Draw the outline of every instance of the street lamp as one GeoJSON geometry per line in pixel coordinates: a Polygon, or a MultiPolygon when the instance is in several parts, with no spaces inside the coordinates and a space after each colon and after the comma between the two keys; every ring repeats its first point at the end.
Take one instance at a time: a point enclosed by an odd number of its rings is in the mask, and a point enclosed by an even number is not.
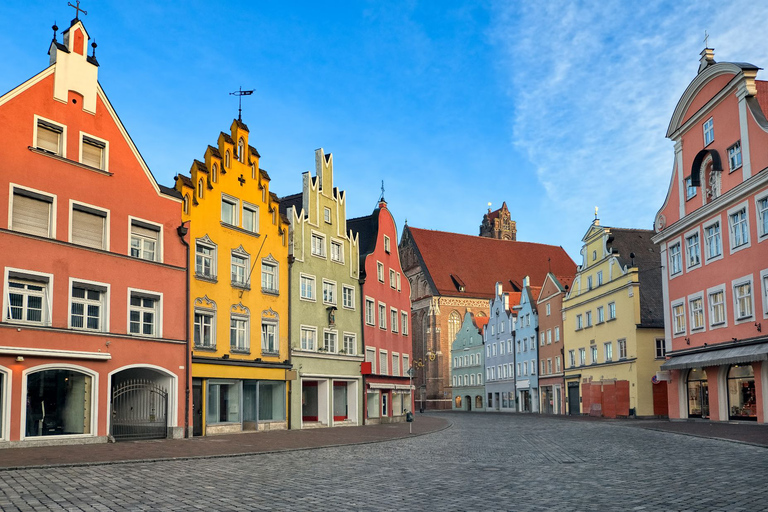
{"type": "Polygon", "coordinates": [[[414,402],[412,394],[412,378],[415,373],[415,369],[412,365],[407,371],[409,378],[409,396],[412,400],[411,407],[409,412],[406,416],[406,420],[409,424],[409,434],[412,434],[413,414],[413,402],[414,402]]]}

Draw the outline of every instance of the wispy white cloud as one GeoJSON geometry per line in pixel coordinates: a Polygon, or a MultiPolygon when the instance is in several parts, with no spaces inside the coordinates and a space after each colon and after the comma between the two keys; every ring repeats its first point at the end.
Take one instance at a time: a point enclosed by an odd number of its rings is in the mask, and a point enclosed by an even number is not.
{"type": "Polygon", "coordinates": [[[672,145],[664,136],[675,104],[696,72],[705,29],[711,34],[709,44],[716,47],[716,60],[748,60],[757,65],[768,65],[768,53],[763,26],[767,9],[743,0],[702,8],[700,2],[669,3],[665,2],[628,3],[616,0],[597,3],[553,0],[540,5],[529,1],[522,5],[495,5],[491,36],[504,55],[501,66],[515,104],[512,120],[512,143],[527,154],[551,204],[557,205],[560,236],[573,238],[585,230],[594,205],[600,206],[604,223],[619,226],[651,228],[654,215],[666,195],[672,164],[672,145]]]}

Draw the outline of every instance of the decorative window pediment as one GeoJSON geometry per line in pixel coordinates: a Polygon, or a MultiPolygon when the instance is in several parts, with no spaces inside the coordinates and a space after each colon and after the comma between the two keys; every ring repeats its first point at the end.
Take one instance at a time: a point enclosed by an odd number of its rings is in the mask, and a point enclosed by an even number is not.
{"type": "Polygon", "coordinates": [[[248,307],[245,306],[241,303],[237,303],[239,304],[232,305],[230,309],[230,313],[240,315],[250,315],[250,311],[248,307]]]}
{"type": "Polygon", "coordinates": [[[206,234],[202,237],[196,239],[196,242],[198,242],[215,247],[217,247],[216,243],[212,241],[208,234],[206,234]]]}
{"type": "Polygon", "coordinates": [[[262,311],[262,320],[273,321],[278,321],[279,319],[279,314],[276,312],[271,308],[270,309],[262,311]]]}
{"type": "Polygon", "coordinates": [[[244,248],[241,244],[238,248],[232,250],[232,254],[237,254],[245,257],[249,257],[250,255],[244,248]]]}
{"type": "Polygon", "coordinates": [[[210,309],[216,311],[217,307],[216,303],[206,295],[205,296],[196,298],[194,301],[194,306],[197,308],[203,308],[210,309]]]}

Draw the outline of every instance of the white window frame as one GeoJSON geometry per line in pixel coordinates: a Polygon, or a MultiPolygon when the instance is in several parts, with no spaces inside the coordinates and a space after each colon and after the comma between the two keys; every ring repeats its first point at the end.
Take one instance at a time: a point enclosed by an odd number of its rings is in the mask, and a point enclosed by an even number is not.
{"type": "MultiPolygon", "coordinates": [[[[217,346],[216,333],[217,335],[217,313],[216,309],[197,307],[195,307],[193,313],[193,321],[192,344],[194,349],[215,350],[217,346]],[[195,331],[197,328],[196,316],[199,315],[210,318],[211,324],[211,335],[210,344],[199,343],[195,343],[194,339],[195,331]]],[[[201,342],[202,340],[202,332],[201,334],[201,342]]]]}
{"type": "Polygon", "coordinates": [[[669,262],[668,269],[670,280],[682,275],[683,269],[682,242],[680,236],[667,244],[668,262],[669,262]]]}
{"type": "Polygon", "coordinates": [[[768,240],[768,190],[755,196],[755,205],[757,232],[757,236],[758,244],[768,240]],[[761,201],[766,201],[766,208],[763,210],[760,209],[760,205],[761,201]]]}
{"type": "Polygon", "coordinates": [[[379,354],[378,352],[379,360],[379,375],[388,375],[389,360],[388,359],[389,355],[388,351],[383,349],[379,349],[379,354]],[[387,365],[382,365],[382,360],[387,365]]]}
{"type": "Polygon", "coordinates": [[[387,309],[386,304],[382,302],[378,302],[379,327],[381,329],[386,330],[387,326],[387,309]]]}
{"type": "Polygon", "coordinates": [[[87,247],[109,251],[110,245],[110,210],[83,202],[72,200],[69,201],[69,222],[68,231],[69,236],[68,241],[76,244],[73,238],[74,221],[75,211],[79,211],[85,213],[101,217],[103,219],[102,228],[102,243],[100,247],[96,247],[83,244],[77,244],[87,247]]]}
{"type": "MultiPolygon", "coordinates": [[[[154,260],[146,259],[139,256],[131,256],[135,258],[146,261],[153,261],[162,263],[164,256],[164,232],[162,224],[133,216],[128,216],[128,254],[131,255],[132,246],[131,241],[134,235],[133,230],[133,226],[135,225],[140,228],[155,231],[157,235],[154,260]]],[[[139,239],[146,239],[146,237],[138,233],[139,239]]],[[[143,249],[141,251],[143,254],[143,249]]]]}
{"type": "Polygon", "coordinates": [[[377,356],[377,352],[375,348],[367,347],[365,349],[365,361],[371,363],[371,372],[376,375],[377,362],[376,360],[377,356]]]}
{"type": "MultiPolygon", "coordinates": [[[[127,305],[126,332],[129,336],[133,336],[149,338],[163,338],[163,292],[133,288],[127,288],[127,305]],[[155,333],[151,335],[140,333],[131,333],[131,322],[130,313],[132,309],[131,298],[135,295],[142,298],[152,299],[156,301],[156,305],[154,309],[155,316],[154,321],[154,325],[155,333]]],[[[145,311],[143,304],[138,311],[145,311]]],[[[143,325],[143,318],[139,325],[143,325]]]]}
{"type": "Polygon", "coordinates": [[[259,206],[243,201],[242,206],[243,213],[241,215],[241,224],[242,229],[251,233],[259,233],[259,206]],[[249,216],[253,219],[253,229],[248,229],[245,225],[245,221],[246,217],[245,212],[250,212],[252,215],[249,216]]]}
{"type": "Polygon", "coordinates": [[[706,302],[702,291],[689,295],[687,299],[688,301],[688,309],[690,332],[693,333],[702,331],[706,328],[707,322],[706,305],[705,307],[706,302]],[[699,302],[701,309],[699,310],[693,310],[694,301],[701,301],[699,302]],[[700,313],[701,325],[694,324],[694,319],[699,316],[700,313]]]}
{"type": "Polygon", "coordinates": [[[331,209],[328,207],[324,207],[324,222],[331,224],[332,220],[331,209]]]}
{"type": "Polygon", "coordinates": [[[399,331],[398,325],[399,321],[399,309],[392,307],[390,307],[390,323],[391,329],[393,333],[398,333],[399,331]]]}
{"type": "Polygon", "coordinates": [[[33,140],[31,146],[50,154],[50,151],[44,149],[38,145],[38,127],[40,123],[47,124],[56,129],[60,129],[59,146],[59,152],[52,153],[63,158],[67,158],[67,126],[63,124],[38,115],[34,115],[33,140]]]}
{"type": "Polygon", "coordinates": [[[269,320],[262,318],[261,323],[261,350],[262,354],[279,355],[280,348],[279,339],[279,321],[271,319],[269,320]],[[272,328],[273,346],[272,350],[269,349],[267,341],[269,334],[270,327],[272,328]],[[266,334],[267,339],[264,338],[266,334]]]}
{"type": "Polygon", "coordinates": [[[109,301],[111,285],[106,283],[70,277],[69,279],[68,306],[67,324],[69,329],[81,330],[92,332],[109,332],[109,319],[110,321],[109,301]],[[87,305],[94,302],[90,299],[77,299],[73,297],[73,287],[85,288],[87,290],[99,291],[100,297],[98,304],[100,308],[99,321],[100,327],[97,329],[91,329],[87,327],[87,305]],[[85,305],[84,312],[84,327],[74,327],[72,324],[72,307],[74,303],[81,303],[85,305]]]}
{"type": "Polygon", "coordinates": [[[740,140],[731,146],[727,148],[726,153],[728,159],[729,165],[729,173],[734,171],[742,167],[743,163],[740,140]]]}
{"type": "Polygon", "coordinates": [[[324,259],[326,259],[326,238],[325,234],[312,230],[310,237],[311,253],[312,256],[324,259]]]}
{"type": "Polygon", "coordinates": [[[743,250],[747,248],[751,247],[749,201],[744,201],[727,210],[729,241],[730,254],[743,250]],[[739,226],[743,224],[744,228],[739,236],[745,234],[746,238],[740,245],[734,245],[736,240],[736,227],[734,223],[734,216],[742,212],[743,211],[744,218],[739,221],[739,226]]]}
{"type": "Polygon", "coordinates": [[[377,277],[379,281],[380,282],[384,283],[384,266],[382,262],[378,261],[377,262],[377,277]]]}
{"type": "Polygon", "coordinates": [[[79,155],[78,162],[89,167],[93,167],[83,162],[83,154],[84,144],[90,144],[85,139],[89,139],[94,143],[89,145],[95,146],[100,146],[102,150],[101,161],[101,165],[95,168],[109,173],[109,140],[104,139],[82,131],[79,131],[79,155]]]}
{"type": "Polygon", "coordinates": [[[272,294],[279,294],[279,262],[273,258],[271,254],[266,257],[261,259],[261,286],[262,292],[272,294]],[[273,285],[272,287],[265,286],[269,283],[265,283],[271,276],[273,285]],[[265,272],[265,268],[271,269],[265,272]]]}
{"type": "Polygon", "coordinates": [[[733,302],[734,326],[743,323],[754,322],[756,317],[755,312],[755,289],[753,280],[753,276],[751,274],[732,280],[731,284],[732,298],[733,302]],[[739,298],[737,295],[737,288],[744,285],[748,285],[750,293],[747,298],[747,304],[749,308],[749,315],[743,315],[739,317],[741,309],[739,305],[739,298]]]}
{"type": "Polygon", "coordinates": [[[708,118],[702,125],[703,133],[704,147],[709,146],[715,140],[714,135],[713,117],[708,118]]]}
{"type": "Polygon", "coordinates": [[[240,201],[239,199],[224,193],[221,193],[221,205],[220,211],[221,217],[221,221],[224,225],[229,226],[239,227],[239,217],[240,201]],[[232,217],[228,219],[225,219],[224,212],[224,204],[230,205],[232,209],[232,217]]]}
{"type": "Polygon", "coordinates": [[[401,332],[403,336],[407,336],[409,334],[408,329],[408,313],[404,311],[401,311],[401,332]]]}
{"type": "Polygon", "coordinates": [[[628,359],[628,353],[627,342],[626,338],[622,338],[617,340],[618,352],[619,360],[628,359]]]}
{"type": "Polygon", "coordinates": [[[323,291],[322,289],[323,297],[323,304],[332,305],[337,305],[338,298],[337,293],[337,282],[326,279],[322,279],[323,291]],[[326,297],[330,294],[330,300],[326,297]],[[325,291],[328,290],[328,293],[325,291]]]}
{"type": "Polygon", "coordinates": [[[556,343],[560,341],[560,328],[559,326],[555,326],[554,331],[554,342],[556,343]]]}
{"type": "Polygon", "coordinates": [[[396,281],[396,271],[390,268],[389,270],[389,274],[390,288],[395,289],[396,289],[397,286],[396,281]]]}
{"type": "Polygon", "coordinates": [[[604,358],[605,362],[612,362],[613,360],[613,345],[612,341],[609,341],[604,343],[604,358]]]}
{"type": "Polygon", "coordinates": [[[713,329],[724,328],[728,326],[727,296],[725,284],[721,284],[707,289],[707,308],[709,324],[709,329],[713,329]],[[713,307],[717,304],[712,303],[712,296],[717,293],[722,293],[722,299],[723,317],[722,322],[714,323],[713,307]]]}
{"type": "Polygon", "coordinates": [[[605,322],[605,315],[604,306],[598,306],[596,309],[597,314],[597,318],[596,322],[597,324],[601,324],[605,322]]]}
{"type": "MultiPolygon", "coordinates": [[[[54,275],[52,274],[17,268],[5,267],[4,278],[4,288],[2,300],[3,309],[2,314],[3,321],[15,324],[50,326],[52,321],[53,293],[54,275]],[[8,295],[12,292],[8,285],[10,280],[22,281],[42,287],[41,316],[41,322],[35,322],[32,321],[11,319],[9,313],[10,304],[8,295]]],[[[26,311],[26,305],[23,310],[26,311]]]]}
{"type": "Polygon", "coordinates": [[[689,231],[684,234],[685,246],[685,252],[686,270],[689,271],[694,268],[698,268],[701,266],[702,256],[701,252],[702,248],[702,238],[701,231],[698,226],[697,227],[689,231]],[[695,250],[693,250],[690,241],[695,235],[696,241],[695,250]],[[692,256],[695,256],[695,261],[692,262],[692,256]]]}
{"type": "Polygon", "coordinates": [[[391,375],[396,376],[400,376],[401,366],[399,353],[395,352],[391,352],[391,375]]]}
{"type": "Polygon", "coordinates": [[[376,308],[376,304],[375,300],[370,297],[366,296],[365,299],[365,321],[366,325],[375,326],[376,324],[376,315],[377,313],[376,308]]]}
{"type": "Polygon", "coordinates": [[[342,284],[342,307],[346,309],[353,310],[355,309],[355,288],[348,285],[342,284]]]}
{"type": "Polygon", "coordinates": [[[250,353],[250,315],[248,314],[237,313],[230,311],[229,323],[229,327],[228,331],[229,335],[229,351],[237,353],[250,353]],[[244,322],[243,341],[243,346],[242,347],[232,343],[232,337],[233,321],[244,322]]]}
{"type": "Polygon", "coordinates": [[[384,235],[384,249],[387,254],[391,253],[391,243],[390,238],[388,235],[384,235]]]}
{"type": "Polygon", "coordinates": [[[340,350],[341,353],[345,353],[347,355],[355,356],[357,351],[356,350],[357,346],[356,337],[356,333],[344,331],[342,335],[342,346],[340,350]]]}
{"type": "Polygon", "coordinates": [[[331,258],[330,256],[331,261],[342,264],[344,263],[344,246],[343,241],[331,238],[331,258]],[[339,250],[337,255],[333,254],[336,247],[339,250]]]}
{"type": "Polygon", "coordinates": [[[546,316],[550,316],[551,312],[551,308],[550,303],[546,303],[546,316]]]}
{"type": "Polygon", "coordinates": [[[723,238],[722,219],[718,216],[713,218],[702,224],[702,231],[704,235],[704,264],[706,265],[715,261],[722,260],[724,251],[723,248],[723,238]],[[710,238],[707,233],[707,229],[717,224],[718,226],[719,233],[718,233],[720,249],[719,254],[710,257],[710,238]]]}
{"type": "Polygon", "coordinates": [[[671,310],[672,328],[673,337],[678,337],[686,335],[687,333],[686,304],[684,299],[677,299],[670,303],[671,310]]]}
{"type": "Polygon", "coordinates": [[[615,302],[609,302],[608,305],[609,313],[608,317],[608,321],[617,319],[616,318],[616,306],[615,302]]]}
{"type": "Polygon", "coordinates": [[[697,195],[697,187],[692,186],[692,176],[688,175],[684,180],[684,185],[686,197],[686,201],[690,200],[697,195]]]}
{"type": "Polygon", "coordinates": [[[760,271],[761,292],[763,311],[763,318],[768,320],[768,269],[763,269],[765,270],[760,271]]]}
{"type": "MultiPolygon", "coordinates": [[[[47,238],[56,238],[57,202],[57,195],[13,183],[9,183],[9,196],[8,229],[18,232],[27,233],[13,228],[14,194],[15,190],[20,195],[49,204],[48,231],[47,238]]],[[[33,236],[42,236],[33,234],[33,236]]]]}
{"type": "Polygon", "coordinates": [[[317,289],[316,284],[316,276],[308,274],[300,273],[299,288],[300,296],[300,300],[315,302],[317,289]],[[311,296],[306,296],[303,294],[304,288],[302,284],[304,280],[312,283],[311,290],[311,296]]]}
{"type": "Polygon", "coordinates": [[[230,259],[230,274],[231,286],[239,288],[243,288],[250,289],[249,277],[251,266],[250,259],[250,255],[242,249],[242,245],[238,249],[231,250],[230,259]],[[242,280],[236,280],[237,274],[236,269],[242,269],[243,274],[242,276],[242,280]],[[235,257],[245,260],[244,264],[235,264],[235,257]]]}
{"type": "Polygon", "coordinates": [[[317,328],[316,326],[300,325],[300,349],[306,351],[317,351],[318,345],[317,328]],[[312,333],[311,339],[305,337],[305,333],[312,333]],[[312,346],[310,348],[309,344],[310,340],[312,342],[312,346]]]}

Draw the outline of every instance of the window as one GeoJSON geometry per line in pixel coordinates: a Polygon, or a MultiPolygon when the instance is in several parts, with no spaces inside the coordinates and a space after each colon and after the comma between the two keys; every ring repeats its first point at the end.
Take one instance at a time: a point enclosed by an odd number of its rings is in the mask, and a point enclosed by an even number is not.
{"type": "Polygon", "coordinates": [[[258,232],[259,226],[259,212],[258,207],[250,204],[245,203],[243,204],[242,221],[242,228],[247,231],[254,233],[258,232]]]}
{"type": "Polygon", "coordinates": [[[342,304],[344,308],[350,309],[354,309],[354,288],[347,285],[342,285],[342,304]]]}
{"type": "Polygon", "coordinates": [[[98,287],[81,283],[73,283],[71,289],[70,322],[70,327],[74,329],[79,329],[95,331],[106,331],[104,319],[105,308],[106,288],[102,286],[98,287]]]}
{"type": "Polygon", "coordinates": [[[62,369],[50,369],[28,373],[26,377],[27,418],[28,422],[25,436],[30,437],[45,436],[45,437],[62,435],[67,436],[92,433],[96,416],[94,408],[95,396],[92,376],[76,370],[62,369]]]}
{"type": "Polygon", "coordinates": [[[729,163],[730,171],[732,171],[742,166],[742,157],[741,150],[740,141],[738,141],[727,150],[729,163]]]}
{"type": "Polygon", "coordinates": [[[379,303],[379,327],[383,329],[386,329],[386,308],[385,304],[381,303],[379,303]]]}
{"type": "Polygon", "coordinates": [[[613,357],[613,353],[612,342],[607,342],[605,343],[604,344],[604,353],[605,361],[607,362],[611,362],[613,357]]]}
{"type": "Polygon", "coordinates": [[[599,306],[598,308],[597,306],[597,323],[603,323],[605,320],[604,308],[603,306],[599,306]]]}
{"type": "Polygon", "coordinates": [[[216,345],[215,336],[215,312],[209,311],[196,310],[194,313],[194,330],[193,335],[195,348],[200,348],[215,349],[216,345]]]}
{"type": "Polygon", "coordinates": [[[627,358],[627,354],[626,339],[620,339],[617,341],[619,352],[619,359],[625,359],[627,358]]]}
{"type": "MultiPolygon", "coordinates": [[[[400,374],[400,361],[399,354],[393,353],[392,356],[392,375],[395,376],[399,376],[400,374]]],[[[474,374],[472,377],[472,381],[474,381],[474,374]]]]}
{"type": "Polygon", "coordinates": [[[134,292],[130,292],[129,317],[129,333],[139,335],[156,337],[160,337],[159,328],[160,324],[158,320],[160,297],[146,295],[141,293],[134,292]]]}
{"type": "Polygon", "coordinates": [[[591,356],[591,360],[592,364],[597,364],[598,362],[598,349],[596,344],[592,344],[590,347],[591,356]]]}
{"type": "Polygon", "coordinates": [[[720,229],[720,224],[718,220],[704,228],[705,235],[706,255],[706,259],[709,260],[717,257],[721,255],[722,251],[720,229]]]}
{"type": "Polygon", "coordinates": [[[278,276],[278,265],[276,261],[271,261],[266,259],[262,259],[261,272],[261,283],[262,291],[270,293],[279,293],[278,285],[279,281],[278,276]]]}
{"type": "Polygon", "coordinates": [[[734,307],[736,320],[743,320],[752,318],[753,314],[752,299],[752,284],[751,279],[746,282],[741,282],[734,285],[734,307]]]}
{"type": "Polygon", "coordinates": [[[559,326],[556,326],[554,329],[554,340],[555,342],[559,342],[560,338],[560,331],[559,326]]]}
{"type": "Polygon", "coordinates": [[[49,121],[37,117],[36,130],[36,139],[35,143],[37,148],[52,154],[60,156],[65,156],[65,146],[64,141],[65,127],[49,121]]]}
{"type": "Polygon", "coordinates": [[[390,237],[386,235],[384,235],[384,248],[386,253],[390,253],[391,251],[390,241],[390,237]]]}
{"type": "Polygon", "coordinates": [[[692,185],[692,178],[693,177],[689,176],[685,178],[685,180],[686,200],[689,200],[696,196],[697,192],[696,187],[692,185]]]}
{"type": "Polygon", "coordinates": [[[401,291],[401,275],[398,271],[396,274],[397,290],[398,292],[401,291]]]}
{"type": "Polygon", "coordinates": [[[204,241],[197,240],[195,246],[195,270],[196,276],[211,279],[215,279],[215,246],[211,245],[204,241]]]}
{"type": "Polygon", "coordinates": [[[130,245],[130,256],[150,261],[160,261],[160,257],[158,247],[160,240],[160,226],[149,224],[141,221],[131,220],[130,245]]]}
{"type": "Polygon", "coordinates": [[[221,202],[221,221],[226,224],[233,226],[238,225],[237,212],[239,203],[237,199],[222,195],[221,202]]]}
{"type": "Polygon", "coordinates": [[[709,303],[710,325],[712,326],[716,326],[725,324],[725,306],[724,291],[721,287],[719,290],[711,291],[709,293],[708,299],[709,303]]]}
{"type": "Polygon", "coordinates": [[[248,287],[248,276],[250,267],[249,262],[249,257],[245,254],[241,252],[234,252],[233,250],[231,257],[231,282],[233,286],[242,287],[248,287]]]}
{"type": "Polygon", "coordinates": [[[542,359],[540,361],[540,375],[544,375],[546,371],[545,361],[546,360],[542,359]]]}
{"type": "Polygon", "coordinates": [[[237,153],[237,157],[240,162],[243,163],[245,162],[245,150],[244,146],[245,146],[243,138],[239,138],[238,142],[237,153]]]}
{"type": "Polygon", "coordinates": [[[332,240],[331,243],[331,260],[337,262],[343,263],[343,247],[342,243],[332,240]]]}
{"type": "Polygon", "coordinates": [[[231,154],[229,150],[226,150],[225,155],[225,159],[224,164],[226,168],[230,168],[231,166],[231,154]]]}
{"type": "Polygon", "coordinates": [[[390,286],[392,289],[396,289],[396,274],[394,270],[390,268],[389,272],[389,276],[390,286]]]}
{"type": "MultiPolygon", "coordinates": [[[[376,350],[373,348],[365,348],[365,361],[371,363],[371,372],[375,374],[376,372],[376,350]]],[[[455,367],[455,361],[454,364],[455,367]]]]}
{"type": "Polygon", "coordinates": [[[575,351],[573,350],[569,350],[569,359],[570,367],[574,367],[576,366],[575,361],[575,351]]]}
{"type": "Polygon", "coordinates": [[[312,233],[311,238],[311,254],[319,257],[326,258],[325,236],[316,233],[312,233]]]}
{"type": "Polygon", "coordinates": [[[279,354],[279,348],[277,340],[277,330],[278,326],[277,323],[262,321],[261,332],[262,353],[279,354]]]}
{"type": "Polygon", "coordinates": [[[521,363],[517,363],[517,376],[520,377],[523,375],[522,370],[522,365],[521,363]]]}
{"type": "Polygon", "coordinates": [[[190,199],[188,194],[183,196],[183,201],[182,205],[183,213],[186,215],[188,215],[190,211],[189,209],[190,203],[190,199]]]}
{"type": "Polygon", "coordinates": [[[674,334],[678,335],[685,334],[686,327],[685,316],[685,309],[683,303],[672,304],[673,322],[673,326],[674,334]]]}
{"type": "Polygon", "coordinates": [[[49,290],[51,277],[47,276],[9,272],[6,288],[7,300],[7,310],[5,316],[6,320],[46,325],[50,324],[50,297],[49,290]]]}
{"type": "Polygon", "coordinates": [[[586,364],[586,349],[584,348],[579,348],[579,364],[582,366],[586,364]]]}
{"type": "Polygon", "coordinates": [[[374,300],[366,297],[365,302],[365,312],[366,324],[371,325],[375,325],[375,311],[374,313],[375,305],[374,300]]]}
{"type": "Polygon", "coordinates": [[[230,320],[230,350],[238,352],[249,352],[249,340],[248,336],[249,332],[249,317],[242,315],[236,315],[232,314],[230,320]]]}
{"type": "Polygon", "coordinates": [[[107,161],[106,157],[107,151],[107,145],[105,141],[87,135],[83,135],[81,141],[81,153],[80,162],[85,165],[102,170],[105,170],[107,161]]]}
{"type": "Polygon", "coordinates": [[[399,314],[397,309],[391,307],[390,312],[390,319],[391,329],[393,333],[397,333],[398,331],[398,316],[399,314]]]}
{"type": "Polygon", "coordinates": [[[672,276],[679,273],[682,271],[681,244],[678,242],[669,247],[669,254],[670,272],[672,276]]]}
{"type": "Polygon", "coordinates": [[[546,342],[548,345],[552,343],[552,332],[549,328],[546,332],[546,342]]]}
{"type": "MultiPolygon", "coordinates": [[[[403,375],[408,375],[408,371],[410,370],[409,354],[402,354],[402,359],[403,375]]],[[[478,374],[478,379],[480,378],[480,374],[478,374]]]]}
{"type": "Polygon", "coordinates": [[[665,342],[665,338],[657,338],[655,341],[656,359],[664,359],[666,354],[665,342]]]}
{"type": "Polygon", "coordinates": [[[379,262],[377,262],[377,277],[380,282],[384,282],[384,268],[383,263],[379,262]]]}
{"type": "Polygon", "coordinates": [[[729,212],[729,220],[731,235],[731,248],[736,248],[749,244],[749,238],[746,206],[745,206],[733,212],[729,212]]]}
{"type": "Polygon", "coordinates": [[[344,333],[343,337],[343,341],[342,352],[349,355],[356,355],[356,335],[352,333],[344,333]]]}
{"type": "Polygon", "coordinates": [[[317,332],[315,328],[303,327],[302,325],[301,330],[301,350],[307,350],[314,351],[316,346],[317,332]]]}
{"type": "Polygon", "coordinates": [[[107,238],[106,234],[107,220],[107,212],[79,204],[73,204],[72,208],[70,241],[75,244],[86,246],[99,249],[107,249],[107,238]]]}
{"type": "Polygon", "coordinates": [[[211,180],[214,184],[218,182],[218,175],[219,175],[218,171],[218,167],[217,163],[213,163],[212,167],[211,168],[211,180]]]}
{"type": "Polygon", "coordinates": [[[703,299],[700,297],[696,297],[698,298],[691,299],[689,303],[690,311],[690,325],[691,331],[692,331],[704,328],[703,307],[703,299]]]}
{"type": "Polygon", "coordinates": [[[699,265],[700,261],[700,250],[699,233],[695,232],[686,238],[686,247],[688,267],[693,267],[699,265]]]}
{"type": "Polygon", "coordinates": [[[54,207],[54,197],[15,187],[13,188],[12,207],[10,229],[21,232],[44,237],[53,237],[55,233],[53,228],[54,224],[54,219],[53,215],[54,207]]]}
{"type": "Polygon", "coordinates": [[[202,178],[198,180],[197,192],[198,198],[203,198],[204,196],[204,182],[202,178]]]}
{"type": "Polygon", "coordinates": [[[593,286],[593,281],[592,276],[588,276],[587,279],[587,286],[588,290],[592,290],[593,286]]]}
{"type": "Polygon", "coordinates": [[[598,271],[596,275],[597,275],[597,286],[599,286],[603,284],[603,273],[602,271],[598,271]]]}
{"type": "Polygon", "coordinates": [[[704,142],[704,146],[706,146],[713,142],[714,140],[713,118],[709,118],[708,120],[704,122],[703,126],[704,142]]]}
{"type": "Polygon", "coordinates": [[[404,312],[401,312],[401,329],[402,333],[404,336],[408,335],[408,313],[404,312]]]}
{"type": "Polygon", "coordinates": [[[547,303],[546,306],[546,316],[550,316],[551,310],[550,303],[547,303]]]}
{"type": "Polygon", "coordinates": [[[609,320],[612,320],[616,318],[616,307],[614,302],[612,302],[608,304],[609,310],[609,320]]]}
{"type": "Polygon", "coordinates": [[[761,198],[757,200],[757,210],[758,226],[759,236],[763,237],[768,235],[768,196],[761,198]]]}
{"type": "Polygon", "coordinates": [[[324,207],[324,220],[325,222],[330,224],[331,222],[331,212],[330,208],[326,207],[324,207]]]}
{"type": "Polygon", "coordinates": [[[561,370],[561,365],[560,356],[556,356],[555,361],[555,371],[559,373],[561,370]]]}
{"type": "Polygon", "coordinates": [[[587,311],[586,314],[586,327],[591,327],[592,325],[592,313],[591,311],[587,311]]]}
{"type": "Polygon", "coordinates": [[[495,357],[497,354],[497,346],[495,343],[491,345],[491,355],[495,357]]]}
{"type": "Polygon", "coordinates": [[[578,314],[576,317],[576,330],[582,329],[583,327],[583,321],[582,314],[578,314]]]}
{"type": "Polygon", "coordinates": [[[315,300],[315,277],[302,274],[300,276],[300,298],[306,300],[315,300]]]}
{"type": "Polygon", "coordinates": [[[386,375],[388,372],[388,362],[387,364],[388,355],[386,351],[379,351],[379,375],[386,375]]]}
{"type": "Polygon", "coordinates": [[[329,304],[336,305],[336,283],[325,280],[323,280],[323,301],[325,304],[329,304]]]}

